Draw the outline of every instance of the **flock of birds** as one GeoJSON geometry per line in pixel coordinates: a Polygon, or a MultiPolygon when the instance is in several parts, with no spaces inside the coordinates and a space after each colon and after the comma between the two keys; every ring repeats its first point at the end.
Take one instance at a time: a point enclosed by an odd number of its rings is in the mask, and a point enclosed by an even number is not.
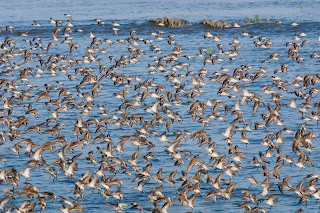
{"type": "MultiPolygon", "coordinates": [[[[230,50],[221,44],[222,37],[207,31],[201,38],[217,46],[215,52],[206,47],[199,48],[196,56],[186,54],[174,35],[165,33],[160,26],[144,38],[139,36],[139,31],[121,32],[121,25],[115,22],[107,23],[100,19],[95,19],[99,29],[108,29],[119,39],[115,40],[95,36],[96,32],[86,32],[75,25],[70,14],[65,14],[67,21],[50,19],[51,27],[50,38],[41,38],[32,32],[17,32],[13,26],[8,26],[0,32],[1,37],[6,36],[0,43],[0,145],[1,149],[0,194],[0,210],[7,212],[28,212],[43,211],[52,203],[59,203],[61,212],[89,211],[81,203],[94,194],[103,198],[106,209],[113,209],[119,212],[130,211],[170,212],[171,206],[184,206],[188,211],[197,210],[197,200],[205,199],[213,203],[207,206],[214,209],[214,202],[227,202],[236,198],[241,201],[236,205],[245,212],[269,212],[281,197],[290,195],[298,204],[309,203],[315,204],[320,198],[319,175],[312,171],[295,185],[290,183],[297,175],[283,176],[281,167],[294,169],[295,173],[318,166],[312,159],[312,151],[317,135],[308,124],[319,120],[320,104],[316,97],[319,93],[320,74],[301,73],[292,81],[285,79],[292,66],[301,66],[309,60],[319,60],[320,55],[315,51],[307,55],[299,53],[305,46],[320,41],[319,37],[306,40],[306,33],[295,34],[286,45],[290,65],[284,63],[273,71],[261,66],[258,70],[247,64],[240,65],[232,70],[221,66],[228,63],[235,64],[241,53],[241,39],[245,37],[252,39],[253,48],[272,50],[273,43],[270,38],[255,35],[239,25],[239,33],[229,44],[230,50]],[[37,184],[37,178],[44,182],[45,177],[53,190],[57,182],[62,180],[73,187],[67,194],[44,190],[37,184]],[[281,114],[283,110],[289,110],[299,123],[294,130],[287,127],[286,119],[281,114]],[[138,195],[125,194],[125,184],[133,183],[138,195]],[[144,197],[151,203],[127,202],[130,196],[144,197]],[[252,146],[259,150],[250,160],[247,156],[252,146]],[[118,101],[113,103],[107,103],[104,96],[110,94],[118,101]],[[19,159],[28,159],[17,170],[13,165],[19,159]],[[148,57],[154,62],[144,66],[139,65],[148,57]],[[248,88],[257,81],[261,83],[255,91],[248,88]],[[223,132],[212,132],[212,128],[219,129],[223,125],[227,126],[223,132]],[[191,64],[200,61],[201,69],[195,70],[191,64]],[[24,46],[17,46],[15,39],[23,38],[24,46]],[[234,179],[240,175],[245,177],[239,185],[234,179]],[[88,43],[75,41],[80,38],[90,39],[88,43]],[[251,167],[253,172],[244,174],[246,167],[251,167]],[[112,137],[117,132],[125,132],[117,138],[112,137]],[[288,100],[285,94],[294,95],[294,99],[288,100]],[[161,45],[169,47],[171,51],[164,51],[161,45]],[[117,56],[109,54],[112,48],[117,56]],[[33,176],[38,171],[42,176],[33,176]],[[124,49],[120,54],[118,48],[124,49]]],[[[284,56],[277,53],[271,53],[261,64],[272,63],[284,56]]],[[[35,21],[32,26],[38,29],[45,27],[35,21]]],[[[278,20],[272,27],[276,28],[283,23],[278,20]]],[[[299,206],[297,212],[304,212],[299,206]]]]}

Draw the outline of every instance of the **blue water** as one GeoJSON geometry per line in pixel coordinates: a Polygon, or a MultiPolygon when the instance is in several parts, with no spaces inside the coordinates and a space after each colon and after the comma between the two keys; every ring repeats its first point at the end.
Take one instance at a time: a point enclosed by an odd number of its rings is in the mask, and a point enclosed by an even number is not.
{"type": "MultiPolygon", "coordinates": [[[[130,205],[136,201],[146,210],[154,208],[148,197],[153,189],[160,186],[153,178],[162,167],[162,179],[177,169],[175,180],[180,178],[190,162],[189,158],[199,155],[199,159],[209,166],[208,174],[215,178],[220,174],[221,170],[214,167],[206,148],[208,144],[201,146],[199,141],[186,134],[187,140],[181,139],[181,151],[185,151],[182,165],[176,167],[173,158],[164,150],[176,139],[175,131],[194,132],[202,130],[201,124],[197,122],[200,117],[208,118],[212,122],[203,128],[217,145],[216,149],[230,164],[232,159],[222,134],[235,118],[230,111],[225,115],[224,109],[217,110],[226,121],[209,118],[213,108],[207,105],[204,114],[194,120],[189,112],[191,102],[219,99],[222,105],[234,108],[237,101],[241,99],[241,88],[257,93],[264,104],[259,106],[256,113],[252,115],[253,101],[240,106],[245,123],[234,123],[239,127],[244,127],[250,122],[259,122],[265,124],[261,114],[269,112],[267,104],[275,108],[270,95],[263,93],[262,86],[272,86],[273,91],[282,95],[281,100],[280,119],[286,126],[278,126],[273,122],[265,128],[259,128],[251,132],[247,131],[248,145],[241,142],[241,130],[235,130],[236,134],[232,138],[233,146],[238,146],[241,152],[247,152],[239,165],[243,168],[231,178],[224,173],[221,183],[220,189],[226,189],[229,181],[236,184],[236,188],[232,191],[230,200],[224,200],[202,174],[201,192],[194,201],[194,209],[182,205],[177,198],[182,181],[177,181],[173,187],[163,180],[163,194],[169,198],[157,202],[161,208],[170,197],[174,204],[169,208],[168,212],[245,212],[238,205],[245,200],[241,191],[245,189],[254,194],[262,201],[258,206],[273,212],[293,212],[301,208],[306,212],[318,212],[318,204],[311,194],[307,195],[311,202],[299,204],[300,199],[294,191],[284,190],[284,195],[279,192],[278,185],[286,176],[294,176],[288,181],[294,188],[306,177],[305,190],[311,178],[306,178],[309,172],[320,175],[319,163],[320,150],[317,137],[312,142],[312,153],[300,148],[313,162],[314,166],[306,163],[304,170],[287,162],[281,167],[279,180],[270,174],[270,183],[274,184],[270,190],[270,195],[278,197],[271,209],[263,200],[268,198],[261,195],[262,185],[252,186],[245,176],[254,176],[258,182],[262,182],[267,178],[260,173],[262,168],[256,168],[250,162],[255,157],[259,159],[259,152],[266,153],[268,147],[260,144],[269,132],[276,133],[286,127],[295,133],[305,121],[307,132],[313,130],[315,136],[319,136],[319,126],[317,121],[313,119],[306,120],[318,107],[314,105],[319,99],[319,95],[313,92],[311,100],[312,108],[305,107],[308,113],[301,116],[298,110],[286,106],[295,98],[297,107],[303,107],[306,100],[296,96],[291,90],[299,90],[306,93],[306,98],[311,88],[319,89],[319,82],[304,88],[301,81],[298,87],[288,84],[295,81],[297,75],[315,74],[319,73],[319,59],[310,57],[314,51],[319,52],[320,43],[317,39],[319,35],[319,1],[177,1],[122,1],[116,3],[112,1],[76,1],[5,1],[0,10],[0,44],[4,43],[9,36],[15,43],[0,51],[1,57],[14,46],[15,57],[8,57],[9,63],[5,62],[0,65],[0,78],[11,81],[18,79],[14,84],[15,88],[4,84],[0,91],[8,99],[12,98],[20,100],[12,103],[11,124],[21,116],[25,116],[30,122],[12,130],[22,134],[11,142],[7,134],[10,129],[2,118],[8,117],[8,111],[4,107],[4,98],[0,99],[1,121],[0,131],[5,135],[6,141],[2,141],[0,156],[8,161],[0,163],[0,167],[8,171],[11,167],[21,172],[27,167],[25,164],[33,158],[22,148],[26,144],[21,144],[19,156],[9,148],[23,139],[30,138],[35,144],[42,145],[56,137],[56,135],[33,132],[23,133],[31,126],[44,123],[52,116],[48,110],[57,110],[58,105],[47,105],[48,97],[37,102],[38,91],[45,91],[46,84],[54,88],[49,91],[52,100],[57,99],[61,88],[68,88],[72,94],[62,96],[59,100],[61,104],[69,102],[61,100],[67,96],[74,98],[77,105],[88,104],[86,100],[80,97],[76,87],[85,77],[80,73],[76,74],[75,69],[79,67],[90,68],[96,79],[101,85],[88,115],[84,115],[81,107],[70,107],[68,112],[61,110],[57,120],[43,125],[43,131],[48,130],[48,126],[57,126],[67,140],[64,144],[81,139],[73,131],[79,115],[83,121],[107,117],[111,120],[98,132],[98,125],[92,123],[88,128],[92,135],[88,144],[66,151],[66,160],[78,154],[83,154],[76,160],[78,169],[74,173],[73,177],[67,177],[59,167],[49,167],[57,170],[58,177],[55,181],[42,165],[31,171],[31,178],[27,181],[44,192],[53,192],[58,199],[46,198],[47,204],[45,212],[57,212],[62,207],[66,208],[67,204],[62,204],[60,196],[68,199],[75,204],[76,200],[82,205],[84,212],[109,212],[115,210],[105,203],[117,204],[117,200],[111,194],[120,188],[124,198],[119,203],[126,203],[129,207],[123,207],[123,212],[139,212],[130,205]],[[194,73],[187,76],[183,67],[176,70],[174,74],[185,85],[184,92],[179,92],[181,104],[176,106],[172,101],[167,108],[178,113],[182,120],[181,125],[176,119],[168,132],[164,123],[148,128],[149,134],[144,136],[154,147],[140,146],[138,156],[145,156],[149,152],[154,152],[154,157],[146,161],[141,157],[136,164],[139,171],[152,162],[150,173],[152,178],[145,181],[144,192],[139,192],[133,188],[140,182],[132,180],[140,173],[131,168],[128,161],[138,149],[129,139],[124,145],[124,154],[113,151],[113,158],[109,158],[110,164],[118,159],[124,160],[132,176],[123,173],[120,165],[116,166],[118,171],[104,171],[105,176],[119,179],[124,184],[110,187],[110,199],[105,198],[98,190],[87,187],[82,192],[84,196],[78,199],[72,192],[75,187],[75,182],[88,170],[95,177],[103,154],[97,153],[97,147],[106,149],[107,145],[100,140],[95,143],[91,143],[99,133],[110,134],[113,146],[117,146],[124,135],[135,136],[144,123],[148,123],[156,116],[146,112],[145,104],[150,107],[157,99],[149,96],[135,108],[129,108],[129,119],[133,114],[145,117],[146,121],[136,123],[131,126],[116,124],[122,120],[123,114],[117,111],[124,100],[116,98],[113,94],[123,90],[128,90],[127,101],[131,102],[146,89],[135,89],[135,85],[143,83],[147,79],[155,84],[147,92],[154,92],[159,83],[175,94],[174,84],[165,77],[174,73],[171,69],[174,64],[167,61],[166,73],[157,70],[154,74],[149,72],[148,65],[156,65],[155,59],[149,56],[155,55],[162,57],[171,55],[175,44],[169,45],[167,35],[173,35],[176,43],[181,46],[183,52],[176,63],[189,63],[188,70],[194,73]],[[100,63],[108,68],[115,65],[115,61],[110,61],[108,56],[114,56],[118,60],[124,55],[132,57],[127,48],[129,44],[126,39],[130,37],[130,30],[136,30],[135,38],[139,46],[130,45],[145,51],[137,62],[128,64],[123,68],[119,66],[114,72],[126,76],[140,76],[141,81],[134,80],[115,85],[110,75],[99,80],[106,72],[99,73],[99,62],[73,64],[60,60],[55,63],[59,67],[54,75],[48,71],[54,60],[45,65],[41,65],[36,53],[46,54],[41,58],[47,62],[49,55],[66,56],[67,59],[82,61],[92,40],[89,36],[90,31],[102,41],[98,48],[106,48],[106,53],[97,51],[91,54],[100,58],[100,63]],[[227,90],[235,97],[220,96],[218,92],[221,83],[209,79],[219,73],[233,75],[233,71],[242,65],[252,66],[247,72],[254,74],[262,67],[266,68],[265,76],[252,81],[238,83],[243,85],[238,92],[227,90]],[[51,32],[56,26],[50,23],[50,18],[62,21],[62,30],[67,23],[66,13],[71,14],[74,32],[70,34],[72,41],[80,46],[71,53],[64,42],[65,38],[62,33],[58,41],[53,41],[51,32]],[[163,28],[148,21],[152,18],[159,18],[166,16],[188,20],[186,26],[178,28],[163,28]],[[196,86],[190,84],[192,75],[196,76],[204,66],[208,72],[203,78],[205,85],[199,85],[204,94],[190,98],[183,94],[188,93],[196,86]],[[311,42],[300,48],[298,54],[305,59],[299,63],[288,58],[286,42],[295,42],[301,44],[304,39],[311,42]],[[205,19],[220,20],[230,23],[237,21],[242,28],[215,29],[198,24],[205,19]],[[230,62],[228,56],[220,54],[216,44],[221,44],[224,51],[233,50],[231,43],[236,36],[240,40],[238,54],[235,61],[230,62]],[[203,64],[204,57],[198,56],[200,48],[209,49],[225,61],[203,64]],[[252,43],[262,36],[272,42],[271,48],[258,48],[252,43]],[[32,75],[28,75],[29,82],[18,80],[21,70],[33,67],[32,75]],[[272,80],[272,75],[281,78],[286,87],[286,91],[278,89],[272,80]],[[48,42],[57,43],[47,52],[36,45],[37,37],[41,38],[43,47],[47,47],[48,42]],[[30,50],[33,61],[28,61],[23,65],[24,57],[18,53],[26,49],[30,50]],[[221,41],[208,40],[203,38],[207,31],[220,36],[221,41]],[[40,112],[40,116],[25,114],[29,104],[40,112]],[[161,36],[165,40],[158,40],[148,32],[158,30],[165,31],[161,36]],[[206,193],[213,190],[217,193],[217,202],[205,198],[206,193]],[[289,65],[287,74],[273,72],[283,64],[289,65]],[[31,100],[17,98],[23,92],[30,88],[31,100]],[[160,141],[153,131],[160,135],[166,130],[169,142],[160,141]],[[245,23],[246,17],[254,19],[257,14],[261,22],[253,24],[245,23]],[[120,24],[117,37],[112,30],[111,20],[120,24]],[[93,164],[85,159],[91,150],[98,164],[93,164]],[[13,63],[22,64],[20,68],[12,69],[7,76],[8,65],[13,67],[13,63]],[[97,106],[105,104],[108,115],[103,115],[97,106]],[[106,24],[106,28],[100,27],[94,19],[101,18],[106,24]],[[307,33],[299,40],[293,40],[294,34],[307,33]],[[150,45],[155,45],[160,48],[162,53],[153,52],[150,45]],[[270,59],[270,53],[279,53],[279,60],[270,59]],[[137,38],[152,39],[153,43],[145,43],[137,38]],[[13,34],[5,31],[8,25],[13,26],[13,34]],[[103,39],[109,39],[114,42],[110,47],[103,39]],[[68,80],[68,74],[75,75],[77,79],[68,80]],[[40,23],[41,27],[32,26],[34,20],[40,23]],[[240,35],[246,28],[250,36],[240,35]],[[189,60],[182,55],[190,55],[196,57],[189,60]],[[67,72],[61,72],[62,65],[67,66],[67,72]],[[275,26],[277,20],[283,21],[283,25],[275,26]],[[37,74],[37,66],[45,71],[37,74]],[[123,39],[124,43],[120,45],[116,39],[123,39]],[[29,41],[33,42],[34,48],[30,49],[29,41]],[[85,34],[74,31],[81,28],[85,34]],[[262,63],[264,59],[269,59],[270,63],[262,63]],[[290,26],[295,21],[299,26],[290,26]],[[27,31],[28,37],[21,36],[27,31]],[[225,68],[230,71],[220,71],[225,68]]],[[[21,175],[17,188],[14,188],[16,199],[10,198],[4,209],[14,211],[14,206],[19,208],[25,200],[35,204],[39,198],[30,199],[16,192],[26,187],[26,178],[21,175]]],[[[291,157],[295,162],[300,157],[292,151],[293,135],[282,131],[283,144],[278,144],[283,154],[291,157]]],[[[56,144],[53,148],[53,152],[46,150],[41,153],[43,158],[49,165],[59,158],[55,151],[60,151],[63,146],[56,144]]],[[[9,180],[3,180],[0,185],[0,199],[7,197],[3,189],[14,189],[9,180]]],[[[277,164],[276,148],[267,160],[271,164],[265,165],[270,172],[277,164]]],[[[79,90],[82,95],[91,94],[92,83],[84,82],[79,90]]],[[[186,176],[195,184],[190,178],[201,168],[197,165],[186,176]]],[[[160,115],[166,120],[170,120],[164,111],[165,107],[159,106],[160,115]]],[[[248,201],[252,209],[258,205],[248,201]]],[[[195,192],[191,191],[186,195],[190,196],[195,192]]],[[[34,210],[41,210],[37,204],[34,210]]],[[[160,96],[166,93],[161,91],[160,96]]]]}

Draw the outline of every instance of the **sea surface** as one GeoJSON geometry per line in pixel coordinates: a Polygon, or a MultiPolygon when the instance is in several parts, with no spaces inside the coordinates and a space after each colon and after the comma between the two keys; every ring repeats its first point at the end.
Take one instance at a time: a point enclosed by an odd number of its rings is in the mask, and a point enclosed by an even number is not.
{"type": "MultiPolygon", "coordinates": [[[[123,207],[123,212],[140,212],[132,207],[132,203],[137,202],[147,211],[155,207],[148,198],[154,188],[162,186],[153,179],[161,167],[163,180],[176,170],[175,179],[179,179],[187,168],[191,158],[196,156],[209,167],[201,172],[201,189],[194,202],[194,208],[181,204],[177,198],[180,194],[182,181],[176,180],[174,187],[162,180],[163,193],[168,199],[157,202],[160,208],[170,199],[174,202],[167,212],[242,212],[246,210],[238,205],[244,201],[242,190],[248,190],[262,201],[257,205],[248,200],[248,205],[253,208],[258,206],[272,212],[294,212],[299,209],[309,212],[319,212],[317,200],[311,195],[314,191],[307,195],[310,201],[299,204],[300,198],[293,190],[280,193],[278,186],[284,177],[293,176],[289,181],[294,189],[305,178],[302,188],[306,190],[312,177],[307,177],[309,173],[320,175],[320,156],[319,135],[320,127],[317,120],[310,117],[312,111],[318,112],[319,93],[313,93],[310,103],[312,108],[305,106],[311,88],[319,89],[319,82],[305,86],[302,81],[293,85],[298,76],[319,74],[319,58],[309,56],[320,51],[320,28],[320,1],[211,1],[207,0],[197,1],[101,1],[23,1],[1,1],[0,14],[0,44],[10,37],[14,43],[0,47],[0,56],[8,60],[0,63],[0,79],[14,81],[15,88],[7,84],[0,87],[0,106],[1,114],[0,131],[7,141],[0,140],[0,155],[6,162],[0,161],[0,170],[14,168],[17,172],[24,171],[27,162],[32,160],[32,154],[23,149],[27,144],[20,144],[18,155],[12,150],[18,142],[28,138],[38,145],[33,151],[59,135],[43,133],[51,126],[59,128],[66,141],[42,152],[42,157],[49,165],[57,160],[62,147],[70,142],[78,141],[85,135],[85,129],[77,136],[74,130],[80,116],[83,122],[89,119],[109,118],[109,122],[100,125],[90,124],[87,129],[92,134],[88,142],[65,152],[67,163],[76,155],[81,154],[76,160],[77,167],[72,177],[67,177],[61,168],[52,166],[58,172],[55,180],[45,169],[46,165],[38,166],[31,171],[31,178],[27,180],[21,175],[16,188],[7,180],[0,180],[0,200],[6,197],[4,189],[14,189],[16,198],[9,197],[9,201],[1,211],[18,209],[26,201],[36,203],[40,197],[29,198],[16,192],[26,187],[26,181],[44,192],[53,192],[57,200],[47,198],[45,212],[58,212],[60,208],[68,208],[67,204],[61,202],[61,196],[74,203],[79,202],[83,208],[83,212],[108,212],[117,211],[108,204],[126,203],[129,207],[123,207]],[[123,144],[124,154],[113,150],[113,157],[108,159],[110,164],[122,158],[132,176],[124,173],[120,165],[116,171],[104,171],[105,176],[119,179],[123,185],[111,186],[109,198],[104,197],[99,190],[85,187],[82,198],[77,198],[72,192],[75,188],[75,183],[88,169],[93,178],[100,166],[100,159],[104,156],[97,150],[108,148],[102,139],[93,143],[94,138],[101,133],[110,136],[113,148],[117,146],[125,135],[145,137],[150,146],[137,147],[129,140],[123,144]],[[253,185],[245,177],[252,176],[260,183],[268,177],[261,173],[263,165],[270,171],[282,162],[277,162],[277,149],[297,162],[300,156],[291,149],[296,132],[302,129],[308,133],[313,131],[312,150],[299,149],[314,163],[304,163],[304,169],[286,161],[280,169],[280,180],[270,173],[271,188],[269,194],[278,198],[271,207],[263,201],[269,196],[261,196],[262,185],[253,185]],[[253,101],[244,102],[240,107],[245,121],[233,123],[237,128],[230,145],[225,140],[223,133],[235,118],[234,114],[221,108],[216,111],[226,120],[209,118],[213,107],[207,106],[194,120],[189,110],[191,104],[199,101],[220,100],[222,106],[234,108],[237,101],[243,98],[242,89],[256,93],[263,102],[253,115],[253,101]],[[213,140],[220,155],[225,155],[228,163],[235,162],[227,147],[236,146],[246,155],[237,163],[241,168],[233,177],[223,174],[220,189],[214,188],[203,175],[208,174],[215,178],[223,171],[214,166],[216,158],[211,162],[207,151],[208,143],[200,147],[200,141],[193,137],[196,131],[207,131],[205,138],[213,140]],[[171,105],[157,107],[161,116],[172,123],[168,130],[165,124],[157,123],[147,129],[148,133],[141,133],[141,128],[157,115],[146,111],[147,107],[151,106],[159,99],[149,96],[125,113],[125,104],[136,100],[146,88],[134,86],[145,82],[151,85],[147,92],[155,92],[156,85],[163,85],[166,90],[179,95],[178,102],[169,102],[167,97],[162,98],[171,105]],[[265,75],[254,80],[248,76],[248,81],[238,79],[238,85],[243,84],[238,91],[228,90],[229,97],[218,93],[221,84],[212,77],[224,74],[233,75],[235,69],[242,66],[251,67],[245,72],[254,74],[262,68],[266,70],[265,75]],[[116,83],[111,75],[104,76],[109,68],[113,67],[120,58],[126,59],[134,55],[127,50],[129,45],[142,51],[138,61],[132,61],[124,67],[118,66],[113,72],[134,78],[131,82],[116,83]],[[270,86],[272,91],[279,94],[280,111],[278,117],[283,127],[272,122],[264,128],[254,128],[254,122],[266,123],[261,114],[271,113],[268,104],[274,111],[276,106],[271,95],[263,92],[262,86],[270,86]],[[62,99],[70,95],[78,106],[92,106],[85,114],[83,108],[70,106],[68,110],[61,110],[54,121],[52,113],[59,106],[48,104],[49,98],[36,101],[40,92],[50,87],[51,100],[58,100],[61,104],[69,102],[62,99]],[[260,159],[259,152],[265,154],[269,147],[261,144],[267,135],[274,141],[276,133],[284,128],[291,129],[293,134],[282,131],[283,144],[273,142],[275,146],[267,160],[270,164],[260,163],[261,167],[254,166],[250,163],[254,157],[260,159]],[[166,71],[149,69],[147,65],[157,65],[156,59],[172,54],[175,44],[168,45],[168,35],[175,35],[172,39],[182,51],[176,62],[167,61],[166,71]],[[176,166],[166,147],[176,140],[176,130],[188,136],[180,142],[183,164],[176,166]],[[68,34],[79,47],[71,52],[66,42],[68,36],[59,31],[59,41],[51,40],[54,28],[65,29],[68,18],[64,14],[72,15],[73,32],[68,34]],[[188,23],[182,27],[162,27],[149,21],[149,19],[166,17],[185,19],[188,23]],[[152,162],[150,172],[151,178],[145,180],[143,193],[134,189],[140,180],[133,181],[143,168],[152,162]],[[214,28],[200,24],[205,19],[217,20],[232,24],[236,22],[242,27],[214,28]],[[99,39],[98,44],[100,49],[105,48],[106,52],[95,51],[90,55],[100,60],[84,57],[91,42],[90,32],[99,39]],[[305,60],[293,61],[288,57],[289,42],[300,44],[298,54],[305,60]],[[229,182],[237,184],[229,200],[221,197],[218,192],[227,188],[229,182]],[[250,144],[241,143],[241,129],[251,122],[252,131],[245,131],[250,144]],[[90,83],[83,73],[74,71],[80,67],[90,68],[94,77],[90,83]],[[92,102],[83,98],[91,94],[93,83],[102,84],[92,102]],[[204,58],[214,53],[225,61],[204,64],[204,58]],[[234,45],[239,46],[238,53],[232,60],[218,49],[218,43],[224,52],[234,50],[234,45]],[[133,114],[145,118],[131,126],[121,122],[132,117],[133,114]],[[200,69],[207,69],[202,83],[192,84],[192,77],[199,77],[200,69]],[[9,126],[24,115],[28,122],[15,129],[9,126]],[[138,149],[137,171],[130,166],[129,160],[138,149]],[[298,108],[305,107],[308,112],[302,114],[287,105],[294,99],[298,108]],[[31,126],[45,123],[41,133],[34,131],[23,133],[31,126]],[[259,42],[269,40],[272,44],[270,48],[255,47],[254,41],[259,42]],[[174,76],[181,81],[178,86],[185,85],[177,92],[169,76],[174,76]],[[178,114],[182,121],[171,120],[166,113],[168,109],[178,114]],[[208,31],[220,37],[221,42],[203,38],[208,31]],[[33,68],[26,80],[20,80],[20,72],[27,68],[33,68]],[[200,95],[186,97],[195,86],[204,92],[200,95]],[[124,199],[117,201],[111,194],[120,188],[124,199]],[[217,202],[204,198],[209,191],[217,193],[217,202]],[[32,59],[24,63],[23,50],[30,50],[32,59]],[[7,133],[12,130],[22,135],[11,141],[7,133]],[[117,98],[115,94],[128,89],[126,100],[117,98]],[[137,32],[132,35],[138,45],[127,42],[131,29],[137,32]],[[29,105],[38,110],[39,115],[26,114],[29,105]],[[86,159],[90,150],[98,163],[94,164],[86,159]],[[14,100],[10,111],[4,106],[5,99],[14,100]],[[211,122],[203,128],[198,118],[208,118],[211,122]],[[283,64],[288,64],[287,74],[273,71],[280,69],[283,64]],[[71,92],[59,98],[60,88],[67,88],[71,92]],[[182,65],[174,70],[173,66],[180,63],[188,63],[188,74],[182,65]],[[117,36],[112,29],[112,21],[119,23],[117,36]],[[80,63],[71,65],[60,58],[64,57],[80,63]],[[170,141],[162,141],[158,139],[164,131],[170,141]],[[153,159],[143,160],[148,151],[154,153],[153,159]],[[50,23],[50,18],[62,21],[62,26],[50,23]],[[246,23],[246,17],[251,19],[258,18],[258,23],[246,23]],[[21,99],[22,92],[30,91],[29,98],[21,99]],[[58,56],[59,60],[54,64],[55,59],[49,61],[49,55],[58,56]],[[277,53],[279,60],[270,59],[271,53],[277,53]],[[46,51],[48,41],[57,44],[46,51]],[[283,90],[275,78],[280,78],[285,86],[283,90]],[[293,90],[302,91],[303,97],[296,96],[293,90]],[[98,25],[97,18],[105,22],[105,27],[98,25]],[[44,64],[40,63],[36,53],[41,54],[44,64]],[[302,33],[307,36],[298,36],[300,40],[294,40],[294,36],[302,33]],[[13,33],[6,31],[6,26],[12,26],[13,33]],[[14,57],[3,57],[10,50],[14,57]],[[99,64],[107,67],[104,71],[99,71],[99,64]],[[158,39],[149,32],[156,32],[162,40],[158,39]],[[208,50],[200,56],[199,48],[208,50]],[[105,104],[105,112],[97,108],[105,104]],[[105,39],[113,41],[112,45],[106,44],[105,39]],[[153,43],[144,43],[146,39],[152,39],[153,43]],[[159,47],[160,51],[153,50],[152,45],[159,47]],[[239,43],[231,44],[236,36],[239,43]],[[32,26],[35,21],[43,26],[32,26]],[[9,114],[12,121],[5,121],[9,114]],[[242,35],[244,30],[248,32],[248,36],[242,35]],[[304,40],[311,42],[301,46],[304,40]],[[110,60],[109,56],[114,56],[116,60],[110,60]],[[68,75],[77,77],[69,80],[68,75]],[[118,39],[125,40],[119,45],[118,39]],[[195,56],[189,59],[184,55],[195,56]],[[75,31],[82,28],[83,33],[75,31]],[[282,22],[278,27],[276,21],[282,22]]],[[[201,167],[196,164],[186,176],[190,179],[201,167]]],[[[188,198],[195,193],[191,190],[187,194],[188,198]]],[[[159,96],[165,95],[165,91],[159,91],[159,96]]],[[[42,210],[37,204],[34,210],[42,210]]]]}

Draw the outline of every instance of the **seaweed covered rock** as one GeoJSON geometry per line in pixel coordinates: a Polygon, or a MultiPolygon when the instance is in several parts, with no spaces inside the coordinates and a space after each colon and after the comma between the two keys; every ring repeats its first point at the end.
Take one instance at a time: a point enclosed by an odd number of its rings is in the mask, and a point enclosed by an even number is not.
{"type": "Polygon", "coordinates": [[[224,21],[214,20],[208,19],[204,19],[206,20],[202,21],[202,24],[210,27],[216,28],[229,27],[231,26],[230,23],[224,21]]]}
{"type": "Polygon", "coordinates": [[[187,22],[187,21],[182,19],[172,18],[166,16],[166,17],[154,19],[150,19],[151,22],[164,27],[180,27],[184,26],[187,22]]]}

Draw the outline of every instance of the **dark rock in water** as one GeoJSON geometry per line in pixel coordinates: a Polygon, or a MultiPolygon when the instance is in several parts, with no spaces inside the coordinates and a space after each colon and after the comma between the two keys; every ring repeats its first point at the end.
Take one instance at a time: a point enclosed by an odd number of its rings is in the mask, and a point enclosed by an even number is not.
{"type": "Polygon", "coordinates": [[[171,18],[166,16],[166,17],[154,19],[150,19],[151,22],[164,27],[180,27],[184,26],[187,22],[186,20],[181,19],[171,18]]]}
{"type": "Polygon", "coordinates": [[[205,25],[215,28],[230,27],[231,27],[231,24],[228,22],[216,20],[206,19],[203,22],[202,20],[202,24],[205,25]]]}

